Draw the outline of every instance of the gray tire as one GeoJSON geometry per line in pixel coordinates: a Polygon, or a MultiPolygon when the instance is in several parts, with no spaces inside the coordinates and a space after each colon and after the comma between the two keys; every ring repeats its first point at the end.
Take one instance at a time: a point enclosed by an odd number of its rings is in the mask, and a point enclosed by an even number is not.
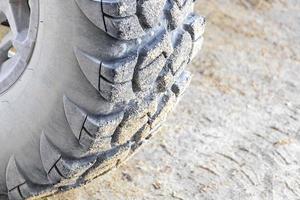
{"type": "MultiPolygon", "coordinates": [[[[29,4],[38,3],[38,24],[34,27],[37,31],[32,52],[28,61],[23,63],[26,67],[16,81],[0,94],[0,147],[0,199],[23,199],[34,196],[45,196],[82,185],[107,172],[124,161],[132,154],[157,131],[175,105],[189,83],[191,76],[185,68],[202,45],[205,22],[204,18],[193,13],[194,0],[104,0],[100,1],[88,0],[29,0],[29,4]]],[[[29,52],[28,48],[21,48],[20,52],[29,52]]]]}

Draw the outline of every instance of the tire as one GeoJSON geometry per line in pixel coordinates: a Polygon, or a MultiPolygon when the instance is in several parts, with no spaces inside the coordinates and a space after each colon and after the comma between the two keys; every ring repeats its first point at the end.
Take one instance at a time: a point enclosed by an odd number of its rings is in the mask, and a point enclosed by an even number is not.
{"type": "Polygon", "coordinates": [[[205,19],[193,13],[193,0],[104,0],[100,1],[86,0],[29,0],[29,4],[38,3],[38,24],[34,27],[37,31],[33,49],[28,62],[24,62],[26,67],[18,79],[4,92],[0,93],[0,125],[2,129],[0,133],[0,199],[24,199],[30,197],[42,197],[61,191],[80,186],[109,171],[123,162],[131,155],[157,131],[184,92],[190,81],[192,75],[184,69],[202,46],[205,19]]]}

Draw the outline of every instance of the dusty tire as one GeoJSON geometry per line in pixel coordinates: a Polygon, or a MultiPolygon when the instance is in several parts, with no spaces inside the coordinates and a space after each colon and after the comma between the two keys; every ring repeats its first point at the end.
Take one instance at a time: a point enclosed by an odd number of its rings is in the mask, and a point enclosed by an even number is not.
{"type": "Polygon", "coordinates": [[[117,166],[127,158],[145,141],[149,139],[160,126],[186,88],[191,78],[190,73],[184,69],[201,46],[205,22],[204,18],[193,13],[193,0],[104,0],[100,1],[84,0],[39,0],[37,34],[33,52],[21,77],[5,92],[0,94],[0,124],[2,128],[0,136],[1,151],[0,156],[0,197],[4,199],[22,199],[34,196],[43,196],[81,185],[117,166]]]}

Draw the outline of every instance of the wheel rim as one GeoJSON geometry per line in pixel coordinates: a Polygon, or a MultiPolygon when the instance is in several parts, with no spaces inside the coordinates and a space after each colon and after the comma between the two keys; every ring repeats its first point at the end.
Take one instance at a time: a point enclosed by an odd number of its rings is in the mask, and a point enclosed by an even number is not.
{"type": "Polygon", "coordinates": [[[38,19],[38,0],[0,0],[0,22],[5,33],[0,42],[0,94],[1,94],[8,90],[20,77],[26,68],[31,57],[35,42],[37,33],[38,19]],[[3,28],[4,25],[7,28],[3,28]]]}

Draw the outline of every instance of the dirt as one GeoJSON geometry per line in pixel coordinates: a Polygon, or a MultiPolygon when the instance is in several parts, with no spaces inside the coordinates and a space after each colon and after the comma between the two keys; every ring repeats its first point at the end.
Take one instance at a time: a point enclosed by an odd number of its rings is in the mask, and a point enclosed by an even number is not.
{"type": "Polygon", "coordinates": [[[69,199],[75,200],[88,199],[100,199],[105,200],[120,199],[124,200],[159,199],[189,200],[194,199],[300,199],[300,172],[299,168],[300,150],[300,114],[300,53],[300,0],[213,0],[209,1],[199,0],[197,4],[197,12],[207,16],[208,23],[203,50],[189,67],[194,76],[191,86],[164,128],[134,157],[118,169],[81,188],[47,198],[48,200],[69,199]]]}

